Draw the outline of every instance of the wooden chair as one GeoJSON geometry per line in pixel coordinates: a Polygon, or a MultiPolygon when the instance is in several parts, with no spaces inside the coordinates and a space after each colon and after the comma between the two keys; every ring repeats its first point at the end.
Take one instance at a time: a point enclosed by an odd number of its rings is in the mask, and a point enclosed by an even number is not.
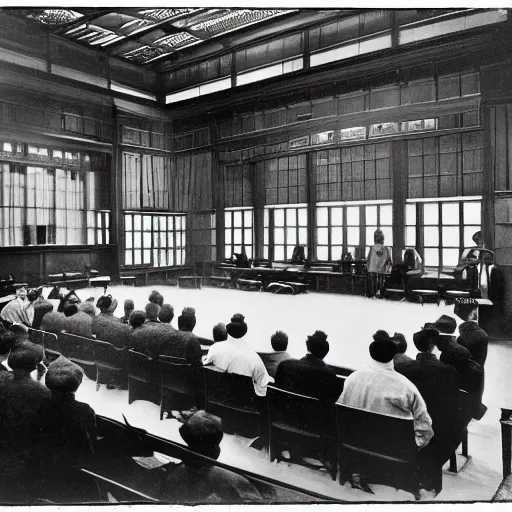
{"type": "Polygon", "coordinates": [[[127,348],[118,348],[110,343],[99,340],[93,340],[94,359],[97,369],[96,389],[98,392],[100,384],[104,384],[108,386],[112,385],[121,389],[128,389],[127,348]]]}
{"type": "Polygon", "coordinates": [[[312,456],[321,461],[328,470],[333,480],[336,480],[337,468],[335,412],[334,403],[328,404],[320,400],[277,388],[269,385],[267,391],[268,420],[269,428],[269,458],[271,463],[274,459],[280,459],[281,451],[290,446],[291,462],[313,467],[304,462],[300,456],[312,456]]]}
{"type": "Polygon", "coordinates": [[[133,350],[129,350],[128,355],[128,379],[129,405],[136,400],[146,400],[160,406],[161,402],[161,390],[159,369],[157,362],[147,355],[137,352],[133,350]]]}
{"type": "Polygon", "coordinates": [[[336,409],[339,445],[340,482],[341,486],[356,473],[361,474],[368,482],[388,485],[411,492],[417,498],[419,490],[418,459],[418,451],[415,440],[413,419],[403,419],[351,407],[336,403],[336,409]]]}
{"type": "Polygon", "coordinates": [[[185,359],[162,355],[158,361],[161,379],[161,397],[160,420],[162,420],[165,412],[169,413],[173,410],[186,410],[195,407],[201,408],[205,406],[201,402],[201,397],[204,397],[204,381],[202,381],[203,372],[198,368],[186,363],[185,359]]]}
{"type": "Polygon", "coordinates": [[[28,337],[29,341],[35,344],[42,346],[44,350],[44,338],[45,332],[41,330],[29,328],[28,331],[28,337]]]}
{"type": "Polygon", "coordinates": [[[251,377],[228,373],[214,367],[204,366],[205,386],[205,411],[222,416],[226,431],[233,430],[237,433],[246,437],[253,437],[262,435],[261,414],[261,401],[255,395],[253,382],[251,377]]]}
{"type": "Polygon", "coordinates": [[[76,335],[62,332],[58,336],[58,342],[59,350],[61,354],[81,367],[89,378],[96,381],[97,377],[97,372],[94,357],[93,340],[91,339],[76,335]]]}
{"type": "Polygon", "coordinates": [[[43,334],[43,344],[45,352],[45,355],[48,360],[52,361],[58,358],[61,354],[58,341],[58,338],[56,334],[47,332],[42,330],[43,334]]]}
{"type": "Polygon", "coordinates": [[[473,401],[471,396],[465,390],[460,390],[458,406],[461,434],[461,453],[465,460],[461,466],[459,467],[457,463],[457,453],[456,451],[451,455],[450,460],[449,471],[455,473],[462,471],[471,458],[468,451],[468,432],[467,427],[472,418],[473,401]]]}

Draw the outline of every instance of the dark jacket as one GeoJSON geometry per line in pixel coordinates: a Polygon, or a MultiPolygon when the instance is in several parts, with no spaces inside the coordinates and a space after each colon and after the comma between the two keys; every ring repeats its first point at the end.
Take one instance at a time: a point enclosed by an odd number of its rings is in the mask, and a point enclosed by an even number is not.
{"type": "Polygon", "coordinates": [[[122,323],[118,318],[108,314],[101,313],[93,318],[91,328],[92,334],[96,335],[96,339],[110,343],[119,348],[123,348],[129,344],[130,330],[128,325],[122,323]]]}
{"type": "Polygon", "coordinates": [[[447,459],[460,441],[460,434],[463,428],[458,410],[461,378],[457,370],[453,367],[438,360],[434,354],[428,353],[418,353],[416,359],[409,362],[395,363],[395,370],[409,379],[417,388],[425,401],[428,412],[432,419],[434,435],[438,441],[441,437],[448,446],[446,453],[447,459]]]}
{"type": "Polygon", "coordinates": [[[335,402],[340,396],[342,389],[342,380],[338,379],[334,371],[326,365],[324,361],[310,354],[308,354],[300,360],[293,359],[289,359],[280,363],[277,369],[275,377],[275,386],[299,394],[316,398],[329,402],[335,402]]]}
{"type": "Polygon", "coordinates": [[[488,344],[488,334],[474,322],[463,322],[459,327],[459,331],[460,335],[457,342],[468,350],[471,354],[473,360],[483,367],[487,358],[488,344]]]}
{"type": "Polygon", "coordinates": [[[274,378],[276,374],[277,368],[281,362],[292,358],[288,352],[284,351],[276,351],[274,352],[266,353],[262,353],[258,352],[258,354],[262,360],[266,368],[269,375],[274,378]]]}

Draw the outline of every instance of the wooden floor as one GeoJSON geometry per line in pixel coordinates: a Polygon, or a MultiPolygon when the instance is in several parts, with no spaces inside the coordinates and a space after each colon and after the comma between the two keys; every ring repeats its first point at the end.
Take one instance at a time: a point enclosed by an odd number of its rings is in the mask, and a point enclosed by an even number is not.
{"type": "MultiPolygon", "coordinates": [[[[255,349],[269,350],[271,333],[279,328],[287,332],[290,338],[289,352],[298,358],[305,354],[305,337],[316,329],[322,329],[328,333],[331,346],[328,361],[335,364],[359,368],[369,363],[368,347],[373,332],[380,328],[404,333],[409,342],[408,354],[414,357],[416,351],[412,342],[412,334],[426,322],[435,320],[442,314],[451,314],[454,307],[393,302],[359,297],[314,293],[296,296],[281,296],[255,292],[215,289],[191,290],[157,286],[166,301],[174,306],[177,316],[183,307],[190,305],[195,307],[198,320],[196,330],[198,335],[210,336],[212,326],[219,321],[227,323],[234,312],[245,313],[249,329],[247,336],[255,349]]],[[[443,490],[435,501],[490,501],[501,483],[501,443],[499,421],[499,406],[512,406],[512,390],[507,377],[512,364],[512,342],[491,342],[486,367],[486,384],[484,400],[489,409],[481,422],[472,421],[469,426],[469,451],[472,459],[460,474],[443,473],[443,490]]],[[[326,473],[281,462],[277,464],[268,462],[266,453],[248,447],[250,440],[236,436],[225,436],[222,445],[221,461],[244,468],[324,494],[348,501],[413,501],[412,495],[383,486],[372,486],[375,496],[332,481],[326,473]]],[[[128,405],[127,392],[102,388],[96,393],[94,383],[87,380],[78,391],[77,399],[88,402],[100,414],[122,420],[123,413],[133,425],[142,427],[153,433],[181,442],[178,432],[180,423],[173,419],[160,421],[158,407],[148,402],[140,401],[128,405]]],[[[132,297],[137,308],[143,309],[152,288],[115,287],[109,290],[119,301],[120,305],[116,315],[121,316],[123,300],[132,297]]],[[[79,297],[86,298],[93,294],[94,290],[78,290],[79,297]]]]}

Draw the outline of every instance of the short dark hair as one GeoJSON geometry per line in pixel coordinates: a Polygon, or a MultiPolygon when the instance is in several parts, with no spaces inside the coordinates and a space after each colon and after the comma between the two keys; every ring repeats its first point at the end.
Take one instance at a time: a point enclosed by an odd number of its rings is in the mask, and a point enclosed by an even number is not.
{"type": "Polygon", "coordinates": [[[10,331],[14,333],[18,340],[23,340],[28,338],[28,329],[25,325],[16,323],[12,325],[11,324],[10,331]]]}
{"type": "Polygon", "coordinates": [[[17,342],[17,338],[15,333],[9,330],[0,332],[0,355],[7,355],[17,342]]]}
{"type": "Polygon", "coordinates": [[[155,321],[158,320],[158,316],[160,309],[160,307],[155,303],[150,302],[146,305],[145,310],[146,315],[147,319],[151,321],[155,321]]]}
{"type": "Polygon", "coordinates": [[[396,345],[396,350],[397,354],[404,354],[406,351],[408,346],[405,337],[402,333],[395,333],[393,337],[392,338],[396,345]]]}
{"type": "Polygon", "coordinates": [[[391,339],[386,331],[380,330],[373,335],[374,341],[370,344],[369,349],[370,354],[372,358],[376,361],[383,363],[389,362],[393,359],[397,352],[397,348],[395,342],[391,339]]]}
{"type": "Polygon", "coordinates": [[[439,334],[437,330],[433,328],[427,328],[415,333],[413,336],[413,341],[416,348],[421,352],[425,352],[430,351],[432,346],[436,346],[439,338],[439,334]]]}
{"type": "Polygon", "coordinates": [[[144,324],[144,323],[146,319],[146,315],[144,311],[139,310],[135,310],[130,314],[129,318],[129,322],[130,324],[133,328],[137,328],[144,324]]]}
{"type": "Polygon", "coordinates": [[[69,317],[77,313],[78,313],[78,306],[75,304],[66,304],[63,309],[64,315],[67,317],[69,317]]]}
{"type": "Polygon", "coordinates": [[[271,342],[272,348],[276,351],[284,351],[287,349],[288,345],[288,335],[282,331],[277,330],[271,337],[271,342]]]}
{"type": "Polygon", "coordinates": [[[163,304],[164,299],[162,295],[156,290],[153,290],[150,294],[149,299],[148,299],[150,303],[154,303],[160,306],[164,305],[163,304]]]}
{"type": "Polygon", "coordinates": [[[227,340],[228,334],[227,335],[227,330],[225,324],[221,323],[217,323],[213,328],[213,340],[216,342],[224,341],[227,340]]]}
{"type": "Polygon", "coordinates": [[[325,357],[329,351],[329,344],[327,340],[327,334],[322,331],[318,330],[313,334],[307,337],[306,344],[308,351],[313,355],[321,359],[325,357]]]}
{"type": "Polygon", "coordinates": [[[179,330],[183,330],[192,331],[194,328],[196,324],[196,317],[192,315],[180,315],[178,318],[178,326],[179,330]]]}
{"type": "Polygon", "coordinates": [[[163,323],[170,323],[174,317],[174,307],[169,304],[163,304],[160,309],[158,316],[159,320],[163,323]]]}
{"type": "Polygon", "coordinates": [[[217,459],[220,453],[220,443],[223,437],[222,423],[220,418],[204,411],[205,410],[199,410],[182,425],[179,430],[181,436],[190,448],[195,451],[211,458],[217,459]]]}

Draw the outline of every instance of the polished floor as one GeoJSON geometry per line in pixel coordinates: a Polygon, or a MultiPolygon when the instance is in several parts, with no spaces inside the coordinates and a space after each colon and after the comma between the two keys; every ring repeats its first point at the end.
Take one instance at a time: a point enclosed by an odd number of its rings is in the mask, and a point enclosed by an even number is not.
{"type": "MultiPolygon", "coordinates": [[[[288,296],[220,289],[181,289],[173,287],[158,286],[154,287],[113,287],[108,290],[120,302],[116,315],[121,316],[124,298],[134,299],[136,308],[143,309],[151,290],[158,289],[163,295],[166,302],[173,305],[177,316],[185,306],[195,306],[197,318],[196,334],[210,338],[213,325],[219,321],[228,323],[232,314],[239,312],[244,314],[249,328],[247,336],[255,350],[270,350],[270,335],[278,329],[284,330],[289,336],[289,352],[298,358],[305,354],[305,337],[320,328],[327,333],[331,348],[326,360],[334,364],[359,368],[369,363],[368,346],[376,329],[384,329],[391,333],[402,332],[409,341],[408,354],[414,357],[416,351],[412,342],[412,334],[426,322],[435,320],[442,314],[453,314],[453,308],[442,305],[402,303],[344,295],[310,293],[306,295],[288,296]]],[[[486,384],[484,400],[489,409],[483,420],[469,424],[469,451],[472,458],[459,474],[444,473],[443,489],[435,501],[490,501],[501,481],[501,442],[499,422],[500,407],[512,406],[512,390],[507,381],[507,375],[512,362],[512,342],[491,342],[486,367],[486,384]]],[[[270,464],[264,451],[260,452],[248,447],[250,440],[236,436],[225,436],[222,445],[221,460],[228,463],[334,497],[350,501],[410,501],[414,498],[408,493],[383,486],[372,485],[375,495],[370,495],[332,481],[326,473],[283,462],[270,464]]],[[[123,413],[133,425],[142,427],[153,433],[181,442],[178,432],[180,423],[173,419],[159,420],[158,406],[140,400],[128,406],[127,391],[107,390],[102,386],[96,393],[94,382],[85,381],[76,398],[90,403],[97,413],[121,420],[123,413]]],[[[77,290],[82,300],[92,295],[99,297],[101,290],[77,290]]]]}

